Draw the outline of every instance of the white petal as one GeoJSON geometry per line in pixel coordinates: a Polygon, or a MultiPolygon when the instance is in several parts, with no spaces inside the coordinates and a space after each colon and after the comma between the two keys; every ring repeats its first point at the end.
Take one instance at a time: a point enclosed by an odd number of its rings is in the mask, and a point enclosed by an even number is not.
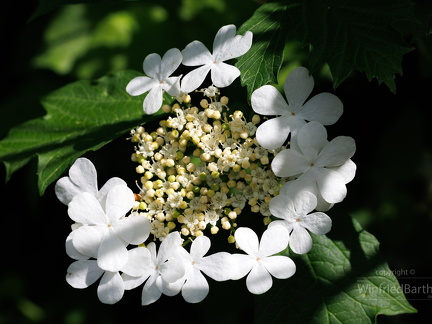
{"type": "Polygon", "coordinates": [[[340,202],[346,197],[347,191],[344,179],[342,175],[335,171],[329,169],[323,168],[316,168],[314,171],[314,176],[317,182],[318,187],[322,196],[324,200],[330,203],[336,203],[340,202]]]}
{"type": "Polygon", "coordinates": [[[324,213],[320,212],[316,212],[311,214],[303,216],[301,219],[301,225],[307,229],[311,232],[318,235],[322,235],[328,233],[331,229],[332,225],[332,221],[330,217],[324,213]]]}
{"type": "Polygon", "coordinates": [[[251,49],[253,36],[252,32],[248,31],[243,35],[237,35],[229,40],[226,47],[225,45],[223,48],[218,49],[214,49],[214,54],[216,61],[220,62],[232,59],[241,56],[251,49]]]}
{"type": "Polygon", "coordinates": [[[122,273],[121,277],[122,277],[124,284],[125,291],[126,290],[130,290],[136,288],[142,284],[148,279],[148,276],[138,276],[138,277],[127,275],[126,273],[122,273]]]}
{"type": "Polygon", "coordinates": [[[286,79],[284,85],[284,89],[287,100],[290,107],[292,107],[293,111],[297,112],[306,100],[312,91],[314,86],[314,82],[313,78],[309,73],[307,69],[303,67],[298,67],[291,72],[286,79]]]}
{"type": "MultiPolygon", "coordinates": [[[[164,262],[170,258],[170,257],[174,257],[178,256],[176,252],[178,252],[178,248],[182,245],[182,241],[179,231],[174,231],[176,232],[172,232],[168,235],[167,235],[160,245],[159,250],[157,256],[157,263],[160,264],[164,262]]],[[[147,247],[150,249],[150,246],[147,247]]]]}
{"type": "Polygon", "coordinates": [[[142,216],[129,216],[119,220],[119,221],[113,228],[114,232],[122,239],[127,243],[137,245],[143,243],[148,237],[150,233],[151,226],[150,222],[146,217],[142,216]]]}
{"type": "Polygon", "coordinates": [[[118,219],[125,215],[132,207],[135,201],[133,193],[131,189],[126,186],[118,185],[111,188],[107,195],[105,207],[105,211],[109,224],[116,223],[118,219]]]}
{"type": "Polygon", "coordinates": [[[246,253],[252,256],[256,256],[256,253],[257,255],[259,249],[259,245],[258,238],[256,234],[252,229],[245,227],[241,227],[236,230],[234,234],[237,245],[246,253]]]}
{"type": "Polygon", "coordinates": [[[102,187],[99,191],[97,197],[102,207],[106,205],[106,197],[109,191],[115,186],[120,185],[127,186],[126,182],[122,179],[117,177],[113,177],[108,180],[102,187]]]}
{"type": "Polygon", "coordinates": [[[294,206],[292,199],[288,196],[282,193],[281,193],[277,196],[272,198],[270,202],[269,207],[271,214],[279,218],[287,220],[297,216],[295,211],[294,206]]]}
{"type": "Polygon", "coordinates": [[[153,79],[160,81],[161,67],[161,60],[162,62],[160,55],[155,53],[153,53],[148,55],[145,59],[143,63],[143,69],[147,76],[151,77],[153,79]]]}
{"type": "Polygon", "coordinates": [[[169,283],[163,280],[161,276],[159,276],[156,280],[156,284],[159,290],[165,295],[170,296],[174,296],[178,294],[181,290],[184,284],[185,280],[185,278],[183,277],[176,281],[175,282],[169,283]]]}
{"type": "Polygon", "coordinates": [[[244,254],[232,254],[233,258],[235,259],[238,266],[238,270],[236,274],[230,279],[235,280],[237,280],[242,278],[248,274],[251,270],[257,261],[256,262],[256,257],[244,254]]]}
{"type": "Polygon", "coordinates": [[[215,60],[212,55],[205,45],[199,41],[193,41],[186,46],[181,53],[183,57],[182,63],[187,66],[197,66],[211,63],[215,60]]]}
{"type": "Polygon", "coordinates": [[[202,274],[197,267],[193,267],[188,274],[187,279],[185,283],[182,288],[182,295],[185,300],[190,303],[196,303],[200,302],[208,295],[209,291],[209,286],[206,279],[202,274]]]}
{"type": "Polygon", "coordinates": [[[161,80],[165,80],[173,73],[174,73],[181,63],[183,58],[181,52],[176,48],[172,48],[166,52],[162,58],[160,76],[161,76],[161,80]]]}
{"type": "Polygon", "coordinates": [[[273,281],[270,275],[264,266],[264,265],[257,261],[256,263],[247,277],[246,282],[247,287],[250,292],[254,294],[260,294],[264,293],[270,289],[273,281]]]}
{"type": "Polygon", "coordinates": [[[316,122],[309,122],[302,127],[298,132],[297,137],[297,143],[301,151],[306,159],[311,162],[315,162],[317,158],[320,151],[328,144],[327,137],[327,132],[324,126],[316,122]]]}
{"type": "Polygon", "coordinates": [[[268,226],[268,228],[275,226],[283,226],[288,230],[289,234],[293,229],[294,224],[295,220],[275,220],[276,221],[272,221],[268,226]]]}
{"type": "Polygon", "coordinates": [[[289,120],[291,119],[287,116],[283,116],[270,119],[261,124],[257,129],[256,133],[256,137],[259,144],[263,147],[267,149],[275,149],[280,147],[284,144],[287,139],[290,132],[291,132],[289,120]]]}
{"type": "Polygon", "coordinates": [[[343,105],[339,98],[334,95],[330,93],[321,93],[311,98],[306,103],[298,113],[301,117],[307,120],[311,121],[315,121],[320,123],[324,125],[332,125],[339,119],[343,112],[343,105]]]}
{"type": "Polygon", "coordinates": [[[163,98],[163,93],[162,88],[159,83],[158,85],[157,83],[150,91],[145,98],[143,103],[143,107],[144,113],[148,114],[148,115],[156,113],[161,107],[162,106],[163,98]]]}
{"type": "Polygon", "coordinates": [[[271,275],[279,279],[286,279],[292,276],[296,271],[296,267],[294,262],[289,257],[283,256],[273,256],[260,261],[271,275]]]}
{"type": "Polygon", "coordinates": [[[76,260],[85,260],[89,259],[90,256],[85,255],[79,252],[74,246],[72,242],[75,231],[72,231],[67,237],[65,246],[67,255],[72,258],[76,260]]]}
{"type": "Polygon", "coordinates": [[[278,90],[274,87],[270,85],[265,85],[253,91],[251,98],[251,104],[254,111],[259,114],[264,115],[286,115],[290,116],[291,112],[288,105],[283,97],[278,90]]]}
{"type": "Polygon", "coordinates": [[[179,258],[175,259],[171,259],[163,263],[158,265],[159,267],[162,280],[163,280],[168,283],[173,283],[175,282],[184,276],[185,272],[185,261],[179,258]]]}
{"type": "Polygon", "coordinates": [[[305,172],[310,168],[310,163],[306,160],[302,154],[292,149],[283,150],[276,155],[271,164],[271,167],[276,176],[285,177],[295,176],[305,172]]]}
{"type": "Polygon", "coordinates": [[[294,228],[291,234],[291,236],[289,244],[292,251],[298,254],[304,254],[310,251],[312,247],[312,240],[308,231],[299,224],[298,223],[294,225],[294,228]]]}
{"type": "Polygon", "coordinates": [[[234,66],[221,62],[216,62],[218,63],[213,63],[211,66],[211,77],[212,81],[215,86],[220,88],[229,86],[236,78],[240,76],[240,70],[234,66]]]}
{"type": "Polygon", "coordinates": [[[345,183],[348,183],[353,180],[354,177],[356,172],[356,165],[350,158],[348,161],[339,167],[334,168],[330,168],[340,174],[341,174],[344,179],[345,183]]]}
{"type": "Polygon", "coordinates": [[[354,155],[356,148],[355,142],[353,138],[344,136],[338,136],[328,143],[321,151],[315,164],[322,167],[335,167],[340,166],[343,164],[354,155]]]}
{"type": "Polygon", "coordinates": [[[123,297],[124,291],[124,283],[119,273],[117,272],[105,272],[101,279],[100,283],[97,290],[98,297],[101,302],[105,304],[114,304],[118,302],[123,297]]]}
{"type": "Polygon", "coordinates": [[[76,250],[84,255],[91,257],[96,258],[104,233],[108,231],[108,227],[102,226],[82,226],[75,230],[74,229],[74,234],[72,238],[72,243],[76,250]]]}
{"type": "Polygon", "coordinates": [[[317,199],[315,195],[315,194],[312,193],[307,191],[301,191],[295,196],[294,200],[294,204],[297,215],[301,216],[305,215],[309,213],[316,208],[317,203],[317,199]]]}
{"type": "Polygon", "coordinates": [[[89,192],[95,195],[97,194],[97,173],[95,168],[92,162],[85,158],[78,158],[71,167],[69,171],[69,176],[72,182],[78,186],[82,192],[89,192]]]}
{"type": "Polygon", "coordinates": [[[117,237],[111,229],[107,230],[104,235],[102,239],[98,252],[97,258],[98,266],[103,269],[107,271],[115,272],[121,270],[128,260],[128,252],[126,248],[124,243],[117,237]]]}
{"type": "Polygon", "coordinates": [[[129,254],[127,262],[121,270],[122,272],[127,274],[131,276],[139,277],[147,275],[144,280],[147,279],[150,274],[150,271],[154,271],[155,266],[151,259],[150,251],[145,247],[139,247],[132,249],[128,250],[128,254],[129,254]]]}
{"type": "Polygon", "coordinates": [[[91,225],[96,224],[107,224],[107,219],[105,213],[102,207],[96,197],[92,194],[87,192],[83,192],[76,196],[71,201],[68,206],[68,214],[70,218],[74,221],[78,223],[91,225]]]}
{"type": "Polygon", "coordinates": [[[81,191],[70,179],[69,177],[62,177],[56,182],[55,187],[55,193],[57,197],[63,204],[68,205],[73,198],[75,196],[82,192],[81,191]]]}
{"type": "Polygon", "coordinates": [[[236,35],[236,29],[235,25],[230,24],[232,25],[226,25],[220,28],[216,34],[214,39],[213,46],[213,52],[214,56],[218,58],[226,52],[230,47],[232,41],[236,35]]]}
{"type": "Polygon", "coordinates": [[[180,94],[181,92],[180,81],[180,77],[171,77],[166,79],[164,84],[162,84],[162,88],[169,94],[172,96],[176,96],[180,94]]]}
{"type": "Polygon", "coordinates": [[[208,276],[217,281],[223,281],[231,279],[237,275],[238,271],[238,265],[236,259],[230,254],[226,252],[219,252],[205,257],[198,262],[196,266],[203,272],[208,276]]]}
{"type": "Polygon", "coordinates": [[[206,236],[198,236],[192,243],[190,250],[190,255],[192,259],[197,260],[203,258],[204,256],[208,251],[210,249],[211,243],[210,239],[206,236]]]}
{"type": "Polygon", "coordinates": [[[316,180],[314,176],[314,172],[310,169],[295,180],[288,181],[281,187],[280,194],[291,197],[295,197],[299,192],[303,191],[307,191],[312,193],[316,195],[319,201],[319,191],[316,180]]]}
{"type": "Polygon", "coordinates": [[[334,205],[334,203],[330,203],[324,200],[324,199],[318,189],[316,194],[317,200],[317,206],[315,209],[322,212],[327,211],[333,207],[334,205]]]}
{"type": "Polygon", "coordinates": [[[129,82],[126,87],[126,91],[129,95],[136,96],[140,95],[148,91],[154,87],[159,84],[159,81],[145,76],[139,76],[141,77],[136,77],[129,82]]]}
{"type": "Polygon", "coordinates": [[[259,256],[261,257],[265,256],[266,257],[278,253],[287,248],[289,239],[289,233],[285,226],[273,226],[264,231],[261,239],[259,249],[259,256]]]}
{"type": "Polygon", "coordinates": [[[98,267],[95,260],[81,260],[72,263],[67,270],[66,280],[72,287],[81,289],[86,288],[92,284],[101,277],[104,271],[98,267]]]}
{"type": "Polygon", "coordinates": [[[193,70],[184,76],[182,80],[181,87],[181,88],[184,92],[189,93],[193,91],[199,87],[203,82],[205,78],[210,70],[213,63],[210,63],[193,70]]]}
{"type": "Polygon", "coordinates": [[[149,278],[143,287],[142,296],[141,301],[142,299],[142,305],[148,305],[158,300],[162,294],[156,284],[156,280],[158,277],[158,275],[154,275],[149,278]]]}

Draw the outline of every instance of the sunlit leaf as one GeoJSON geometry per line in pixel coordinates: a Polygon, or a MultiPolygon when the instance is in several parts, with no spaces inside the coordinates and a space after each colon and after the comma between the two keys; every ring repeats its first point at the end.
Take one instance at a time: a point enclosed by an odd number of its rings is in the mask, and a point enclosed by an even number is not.
{"type": "MultiPolygon", "coordinates": [[[[34,119],[12,128],[7,137],[0,142],[0,161],[5,162],[7,179],[34,156],[38,156],[38,174],[39,190],[42,194],[47,186],[58,178],[72,163],[75,159],[90,150],[96,150],[104,145],[125,134],[132,128],[156,118],[160,113],[144,116],[142,107],[144,96],[133,97],[128,95],[125,90],[126,84],[134,77],[140,75],[137,71],[124,71],[104,77],[97,81],[79,81],[68,85],[48,95],[42,103],[48,113],[42,118],[34,119]]],[[[165,99],[168,104],[171,99],[168,95],[165,99]]]]}

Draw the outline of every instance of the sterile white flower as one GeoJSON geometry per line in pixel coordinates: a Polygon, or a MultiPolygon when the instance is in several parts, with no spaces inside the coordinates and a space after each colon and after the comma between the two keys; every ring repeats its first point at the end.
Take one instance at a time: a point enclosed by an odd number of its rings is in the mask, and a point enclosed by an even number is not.
{"type": "Polygon", "coordinates": [[[113,187],[117,185],[126,185],[125,181],[117,177],[114,177],[108,180],[102,188],[98,191],[97,176],[97,172],[92,162],[85,158],[78,158],[71,167],[69,171],[69,175],[58,180],[55,186],[55,192],[58,199],[65,204],[69,204],[73,197],[83,192],[87,192],[93,194],[101,203],[105,197],[108,191],[113,187]]]}
{"type": "Polygon", "coordinates": [[[122,269],[122,277],[124,281],[126,290],[132,289],[137,287],[146,281],[142,291],[142,305],[148,305],[158,300],[162,294],[173,296],[180,292],[182,286],[184,281],[180,280],[185,274],[185,261],[182,254],[181,245],[182,240],[180,236],[179,232],[173,232],[165,237],[160,246],[158,252],[156,252],[156,246],[154,242],[149,243],[146,247],[139,247],[129,250],[129,257],[128,261],[122,269]]]}
{"type": "Polygon", "coordinates": [[[317,207],[317,199],[315,195],[306,191],[301,191],[293,199],[289,196],[281,194],[273,198],[270,202],[270,212],[275,216],[284,220],[277,220],[270,223],[269,227],[281,225],[285,226],[290,231],[290,236],[289,245],[292,251],[298,254],[303,254],[309,252],[312,247],[312,240],[310,235],[307,230],[315,234],[320,235],[326,234],[330,231],[332,224],[330,217],[321,212],[309,213],[317,207]]]}
{"type": "Polygon", "coordinates": [[[72,287],[80,289],[86,288],[101,278],[97,290],[98,297],[101,302],[107,304],[113,304],[119,301],[123,297],[124,291],[124,284],[119,272],[113,272],[105,271],[98,266],[96,260],[79,260],[72,263],[67,270],[66,280],[72,287]]]}
{"type": "Polygon", "coordinates": [[[72,243],[75,249],[82,254],[97,257],[97,264],[101,269],[112,272],[119,271],[128,260],[127,244],[139,244],[143,242],[148,238],[150,231],[150,222],[146,217],[135,215],[123,217],[132,207],[134,202],[134,196],[132,191],[127,186],[119,185],[112,188],[108,193],[106,199],[105,204],[101,205],[94,195],[87,192],[82,193],[74,197],[69,204],[68,213],[71,219],[85,225],[76,229],[72,238],[72,243]]]}
{"type": "Polygon", "coordinates": [[[259,244],[257,234],[251,229],[244,227],[238,228],[234,234],[237,245],[247,254],[233,254],[238,263],[239,269],[238,274],[232,279],[239,279],[247,275],[246,284],[249,291],[254,294],[263,294],[271,288],[273,281],[271,276],[281,279],[285,279],[290,277],[295,273],[296,267],[293,261],[289,257],[275,254],[280,252],[288,246],[289,237],[289,233],[286,227],[279,225],[267,229],[263,234],[259,244]]]}
{"type": "Polygon", "coordinates": [[[275,157],[271,165],[273,171],[277,176],[284,177],[296,177],[296,179],[286,182],[281,189],[281,193],[290,194],[302,191],[308,191],[314,194],[318,200],[317,210],[323,211],[327,210],[335,203],[341,202],[345,197],[347,193],[346,183],[352,180],[357,166],[349,159],[354,155],[356,148],[355,142],[351,137],[339,136],[329,142],[327,139],[327,133],[325,127],[319,123],[315,122],[308,123],[299,130],[297,137],[296,145],[292,148],[280,151],[275,157]]]}
{"type": "Polygon", "coordinates": [[[209,238],[205,236],[198,236],[193,242],[190,248],[190,252],[185,254],[188,264],[184,278],[185,282],[182,288],[182,295],[185,300],[190,303],[197,303],[203,300],[209,292],[209,286],[207,281],[202,272],[211,278],[217,281],[223,281],[231,279],[238,273],[238,267],[236,259],[230,254],[226,252],[219,252],[208,256],[204,256],[210,248],[211,242],[209,238]]]}
{"type": "Polygon", "coordinates": [[[145,114],[152,114],[156,112],[161,108],[163,99],[163,91],[165,91],[172,96],[176,96],[180,94],[180,77],[169,77],[178,67],[181,63],[182,59],[181,53],[176,47],[167,51],[163,57],[161,58],[159,54],[154,53],[147,56],[143,63],[143,70],[147,76],[142,76],[136,77],[130,81],[126,87],[126,91],[133,96],[137,96],[149,91],[144,100],[143,107],[145,114]]]}
{"type": "Polygon", "coordinates": [[[330,93],[321,93],[314,96],[306,102],[313,89],[314,83],[313,77],[309,75],[309,71],[303,67],[298,67],[289,74],[284,84],[284,90],[288,103],[276,88],[270,85],[266,85],[259,88],[252,93],[251,100],[252,107],[255,112],[262,115],[275,115],[279,116],[266,121],[258,127],[256,134],[257,140],[262,147],[269,149],[276,149],[283,145],[291,132],[291,137],[295,136],[298,131],[306,122],[305,120],[318,122],[324,125],[330,125],[335,123],[339,118],[343,111],[343,104],[336,96],[330,93]]]}
{"type": "Polygon", "coordinates": [[[229,85],[240,75],[240,71],[234,66],[224,63],[224,61],[239,57],[247,52],[251,48],[252,42],[252,32],[248,31],[242,36],[236,34],[236,27],[233,25],[226,25],[219,29],[215,37],[213,45],[213,54],[208,50],[204,44],[199,41],[194,41],[187,45],[182,52],[183,58],[182,63],[187,66],[200,66],[200,67],[188,73],[182,80],[182,89],[186,92],[191,92],[199,87],[203,82],[209,71],[211,71],[211,78],[214,86],[219,87],[225,87],[229,85]]]}
{"type": "Polygon", "coordinates": [[[98,286],[97,293],[99,299],[102,303],[109,304],[113,304],[119,301],[122,297],[124,293],[124,284],[118,272],[113,272],[105,271],[97,265],[97,260],[87,260],[90,258],[97,258],[97,250],[86,250],[90,255],[85,255],[76,250],[72,243],[74,235],[77,231],[72,231],[66,239],[66,251],[69,256],[77,261],[73,262],[68,268],[67,271],[66,280],[72,287],[80,289],[86,288],[101,278],[98,286]]]}

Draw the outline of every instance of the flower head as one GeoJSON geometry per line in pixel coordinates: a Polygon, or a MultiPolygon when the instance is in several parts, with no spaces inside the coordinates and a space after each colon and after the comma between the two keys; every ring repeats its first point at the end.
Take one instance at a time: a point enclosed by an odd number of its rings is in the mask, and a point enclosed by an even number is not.
{"type": "Polygon", "coordinates": [[[277,176],[286,177],[294,177],[295,179],[285,183],[281,191],[286,193],[295,194],[301,191],[308,191],[316,195],[318,199],[318,205],[317,210],[328,210],[335,203],[340,202],[345,198],[347,191],[345,184],[352,180],[356,169],[355,165],[350,159],[353,155],[356,148],[354,140],[350,137],[342,136],[338,136],[329,142],[327,139],[327,133],[324,127],[320,123],[314,122],[310,122],[301,128],[298,133],[296,144],[293,148],[283,150],[277,154],[272,162],[272,169],[277,176]]]}
{"type": "Polygon", "coordinates": [[[236,67],[224,63],[224,61],[238,57],[246,53],[250,48],[252,44],[252,34],[249,30],[242,36],[236,34],[236,28],[233,24],[221,27],[215,37],[213,45],[213,54],[208,50],[202,42],[198,41],[194,41],[187,45],[182,52],[183,58],[183,64],[187,66],[200,66],[200,67],[188,73],[182,80],[182,89],[186,92],[190,92],[196,89],[201,85],[210,70],[213,84],[217,87],[225,87],[229,85],[240,75],[240,71],[236,67]]]}
{"type": "Polygon", "coordinates": [[[233,254],[237,260],[239,268],[237,275],[234,279],[239,279],[247,275],[246,284],[249,291],[254,294],[260,294],[264,293],[270,289],[272,285],[272,280],[271,275],[279,279],[285,279],[290,277],[296,272],[296,267],[293,261],[288,257],[280,255],[273,256],[287,247],[289,239],[289,232],[285,227],[280,225],[268,228],[263,234],[259,244],[257,234],[251,229],[245,227],[236,229],[235,235],[235,239],[240,249],[247,253],[247,255],[241,254],[233,254]]]}
{"type": "Polygon", "coordinates": [[[283,225],[289,230],[290,234],[289,246],[296,254],[303,254],[309,252],[312,247],[312,240],[307,230],[318,235],[323,235],[330,231],[332,223],[331,219],[325,214],[321,212],[309,213],[316,208],[317,203],[317,199],[315,195],[306,191],[299,192],[292,200],[289,196],[281,194],[273,198],[270,203],[270,210],[273,215],[282,219],[271,222],[268,227],[283,225]]]}
{"type": "Polygon", "coordinates": [[[180,87],[179,83],[180,77],[169,77],[178,67],[181,63],[182,59],[182,55],[178,49],[174,48],[166,52],[162,59],[158,54],[154,53],[147,56],[144,61],[143,65],[143,69],[147,76],[142,76],[136,77],[130,81],[126,87],[126,91],[133,96],[137,96],[149,91],[148,94],[144,100],[143,107],[145,114],[152,114],[158,111],[162,107],[163,91],[165,91],[173,96],[177,96],[180,92],[180,87]]]}
{"type": "Polygon", "coordinates": [[[256,113],[264,115],[277,115],[278,117],[267,120],[257,128],[257,139],[260,145],[268,149],[276,149],[283,145],[291,132],[291,137],[296,135],[298,131],[306,122],[305,120],[316,121],[324,125],[330,125],[335,123],[339,118],[343,111],[343,104],[335,95],[328,93],[321,93],[306,101],[312,91],[314,84],[313,77],[309,75],[309,71],[303,67],[298,67],[291,72],[286,79],[284,86],[284,91],[288,104],[276,88],[270,85],[266,85],[259,88],[252,93],[251,100],[252,108],[256,113]]]}

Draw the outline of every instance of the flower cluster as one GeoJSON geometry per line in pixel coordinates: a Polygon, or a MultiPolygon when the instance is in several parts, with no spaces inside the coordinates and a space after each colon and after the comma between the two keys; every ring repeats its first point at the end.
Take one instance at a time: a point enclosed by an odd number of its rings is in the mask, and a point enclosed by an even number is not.
{"type": "MultiPolygon", "coordinates": [[[[228,97],[218,98],[218,89],[212,86],[202,91],[208,99],[201,100],[200,107],[192,106],[182,107],[178,103],[171,107],[167,105],[163,106],[164,111],[173,114],[166,119],[159,122],[159,127],[153,132],[148,132],[141,126],[131,131],[131,141],[137,144],[133,160],[139,163],[136,170],[141,176],[140,194],[134,209],[138,214],[146,217],[151,221],[153,237],[162,239],[173,230],[179,230],[183,236],[191,239],[202,235],[207,228],[213,234],[218,233],[220,228],[232,232],[237,225],[237,218],[247,204],[251,207],[251,211],[270,217],[269,203],[279,192],[283,179],[275,176],[269,165],[274,156],[274,152],[265,149],[258,144],[255,138],[256,125],[260,119],[256,114],[251,122],[247,122],[241,111],[235,111],[228,116],[228,97]]],[[[234,241],[232,235],[228,239],[234,241]]]]}
{"type": "Polygon", "coordinates": [[[308,100],[315,84],[307,69],[299,66],[289,74],[284,85],[285,99],[274,86],[266,85],[255,90],[250,98],[254,114],[249,121],[245,112],[229,108],[229,99],[221,94],[220,88],[228,86],[240,75],[240,71],[224,61],[244,55],[252,46],[252,32],[237,36],[235,25],[221,27],[216,36],[212,53],[199,41],[192,42],[182,51],[172,48],[161,58],[157,53],[145,57],[143,68],[147,76],[135,77],[125,88],[131,96],[147,93],[143,105],[144,113],[151,114],[161,109],[165,114],[153,130],[139,125],[130,132],[130,140],[136,149],[132,156],[139,177],[138,192],[133,192],[120,178],[111,178],[99,191],[95,167],[88,159],[80,158],[72,165],[68,176],[58,180],[55,190],[59,200],[68,206],[68,214],[75,223],[66,241],[66,252],[74,261],[67,270],[66,281],[75,288],[85,288],[100,279],[97,294],[102,303],[112,304],[120,301],[125,291],[142,286],[142,305],[148,305],[159,299],[161,295],[173,296],[180,293],[188,303],[201,302],[210,291],[206,276],[218,281],[235,280],[245,277],[247,289],[254,294],[262,294],[272,287],[272,276],[283,280],[294,275],[297,267],[287,255],[286,248],[299,255],[309,252],[312,247],[311,233],[322,235],[330,231],[332,222],[326,211],[346,197],[346,184],[354,178],[356,167],[351,158],[356,150],[353,138],[341,136],[328,141],[325,126],[335,123],[342,114],[343,106],[337,97],[329,93],[321,93],[308,100]],[[221,237],[217,233],[227,233],[227,250],[208,255],[212,238],[221,237]],[[248,218],[263,215],[261,242],[253,229],[244,226],[248,218]],[[197,68],[183,76],[171,76],[181,64],[197,68]],[[163,103],[163,91],[176,98],[176,103],[163,103]],[[199,88],[210,71],[212,84],[199,88]],[[192,102],[202,95],[198,104],[192,102]],[[227,252],[236,249],[237,253],[227,252]]]}

